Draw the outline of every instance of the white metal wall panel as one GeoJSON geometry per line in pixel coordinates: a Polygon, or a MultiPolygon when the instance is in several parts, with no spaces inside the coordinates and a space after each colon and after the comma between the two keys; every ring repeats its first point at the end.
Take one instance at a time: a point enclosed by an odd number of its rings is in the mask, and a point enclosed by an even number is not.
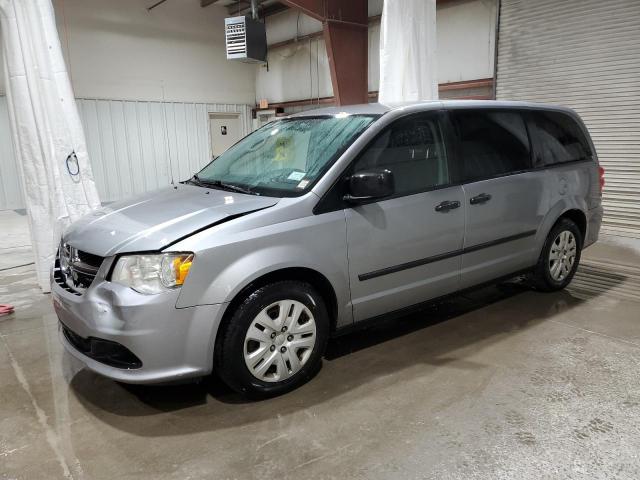
{"type": "Polygon", "coordinates": [[[640,238],[640,1],[636,0],[527,0],[502,0],[500,23],[497,86],[497,99],[525,100],[556,103],[572,107],[582,116],[592,135],[601,164],[606,170],[606,183],[604,201],[605,213],[603,232],[640,238]]]}
{"type": "MultiPolygon", "coordinates": [[[[185,180],[211,160],[211,148],[209,130],[209,113],[240,113],[243,135],[251,131],[251,107],[243,104],[217,104],[78,99],[78,105],[86,136],[89,155],[101,201],[106,202],[118,200],[134,194],[154,189],[170,183],[172,171],[175,181],[185,180]]],[[[17,180],[17,170],[10,135],[6,105],[6,97],[0,97],[0,210],[25,207],[17,180]]]]}

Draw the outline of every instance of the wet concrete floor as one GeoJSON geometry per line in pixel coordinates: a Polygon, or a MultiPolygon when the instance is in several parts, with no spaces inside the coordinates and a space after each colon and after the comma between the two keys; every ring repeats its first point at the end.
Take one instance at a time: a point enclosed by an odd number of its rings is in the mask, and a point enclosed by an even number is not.
{"type": "Polygon", "coordinates": [[[640,255],[631,249],[603,244],[588,250],[578,275],[569,290],[552,294],[535,293],[516,283],[487,288],[453,299],[410,316],[332,341],[322,371],[309,384],[283,397],[248,403],[212,379],[196,384],[151,387],[125,386],[86,371],[61,349],[50,298],[38,290],[32,265],[0,271],[0,303],[13,302],[17,308],[15,315],[0,318],[0,479],[188,479],[316,478],[357,479],[557,479],[640,478],[640,255]]]}

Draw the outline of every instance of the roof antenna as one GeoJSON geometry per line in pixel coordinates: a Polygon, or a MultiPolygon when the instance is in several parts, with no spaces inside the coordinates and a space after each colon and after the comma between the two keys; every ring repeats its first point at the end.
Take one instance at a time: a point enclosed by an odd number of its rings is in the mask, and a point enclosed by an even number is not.
{"type": "Polygon", "coordinates": [[[164,81],[161,79],[162,99],[162,105],[165,135],[167,147],[169,168],[171,185],[177,190],[177,187],[174,180],[172,163],[170,143],[168,135],[168,127],[166,109],[166,107],[164,81]]]}

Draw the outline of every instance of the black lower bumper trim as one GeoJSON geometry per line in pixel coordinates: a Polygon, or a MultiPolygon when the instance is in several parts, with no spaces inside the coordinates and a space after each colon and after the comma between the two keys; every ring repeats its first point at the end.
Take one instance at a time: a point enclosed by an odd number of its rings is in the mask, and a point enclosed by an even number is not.
{"type": "Polygon", "coordinates": [[[134,354],[124,346],[116,342],[93,337],[83,338],[61,323],[61,327],[64,335],[68,342],[81,353],[92,359],[109,366],[124,369],[137,369],[142,367],[142,361],[134,354]]]}

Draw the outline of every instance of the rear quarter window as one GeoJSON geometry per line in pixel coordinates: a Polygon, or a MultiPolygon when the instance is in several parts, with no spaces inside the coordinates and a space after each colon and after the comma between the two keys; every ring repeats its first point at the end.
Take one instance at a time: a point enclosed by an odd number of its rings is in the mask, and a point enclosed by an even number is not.
{"type": "Polygon", "coordinates": [[[568,115],[560,112],[542,112],[538,111],[532,113],[533,122],[535,126],[538,150],[535,160],[535,166],[545,166],[589,159],[592,155],[591,149],[582,129],[575,119],[568,115]]]}

